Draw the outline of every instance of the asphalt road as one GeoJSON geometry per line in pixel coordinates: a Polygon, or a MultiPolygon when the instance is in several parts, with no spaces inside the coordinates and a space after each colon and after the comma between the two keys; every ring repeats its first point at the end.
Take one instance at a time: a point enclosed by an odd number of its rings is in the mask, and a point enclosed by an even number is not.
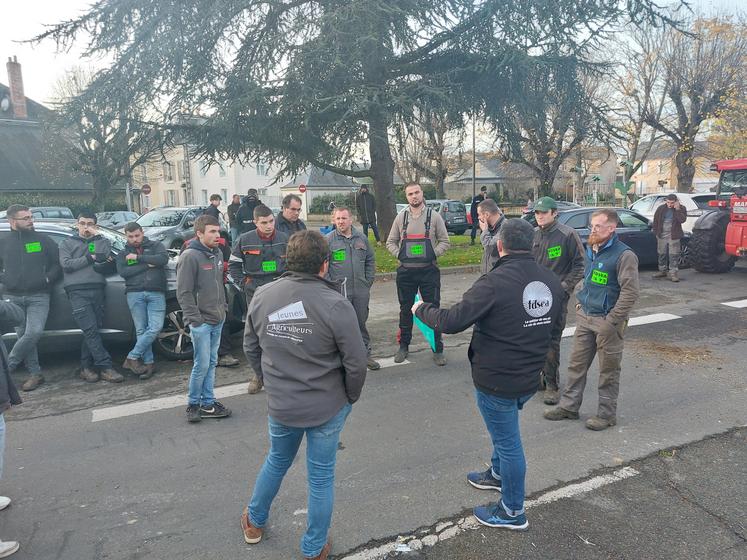
{"type": "MultiPolygon", "coordinates": [[[[16,559],[89,559],[295,558],[305,523],[306,493],[303,448],[275,503],[265,540],[254,548],[243,544],[238,519],[267,448],[265,396],[237,395],[222,400],[235,411],[230,419],[187,425],[181,406],[92,423],[93,411],[111,406],[184,393],[191,364],[164,364],[156,377],[144,383],[130,379],[122,385],[86,384],[74,377],[75,356],[43,356],[50,382],[9,413],[5,471],[0,493],[13,497],[13,507],[0,514],[0,538],[20,540],[23,546],[16,559]]],[[[522,428],[528,461],[527,491],[533,495],[589,476],[601,468],[622,466],[667,448],[683,445],[745,424],[747,310],[723,306],[722,302],[747,298],[747,267],[742,265],[732,273],[715,277],[684,271],[680,285],[650,280],[650,271],[642,271],[643,295],[633,315],[674,314],[677,320],[631,327],[627,333],[617,427],[598,434],[585,429],[582,420],[594,413],[596,401],[593,369],[580,421],[549,423],[540,417],[544,407],[536,397],[523,410],[522,428]]],[[[485,498],[463,482],[466,471],[483,467],[490,454],[489,441],[475,406],[466,357],[467,334],[446,338],[449,366],[435,368],[427,351],[413,351],[410,363],[370,373],[361,401],[355,407],[343,434],[343,448],[338,455],[335,516],[332,531],[335,555],[341,557],[465,514],[485,498]]],[[[396,307],[393,282],[381,282],[374,289],[370,324],[378,356],[393,355],[396,307]]],[[[554,512],[568,522],[583,520],[597,531],[615,531],[605,509],[589,510],[557,501],[554,512]]],[[[476,275],[444,275],[443,303],[455,302],[476,275]]],[[[459,535],[447,544],[456,552],[439,552],[440,544],[427,552],[434,558],[479,558],[459,535]]],[[[245,381],[249,372],[243,367],[218,370],[219,386],[245,381]]],[[[688,533],[711,538],[707,526],[690,525],[688,533]]],[[[541,526],[544,518],[530,510],[530,526],[541,526]]],[[[642,515],[633,498],[625,498],[631,514],[642,515]]],[[[572,338],[563,341],[563,365],[567,359],[572,338]]],[[[571,548],[556,557],[577,557],[571,548]]]]}

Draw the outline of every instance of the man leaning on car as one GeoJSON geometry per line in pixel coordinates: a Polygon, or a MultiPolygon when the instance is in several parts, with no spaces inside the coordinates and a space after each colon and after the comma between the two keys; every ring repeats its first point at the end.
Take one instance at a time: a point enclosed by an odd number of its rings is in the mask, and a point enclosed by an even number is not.
{"type": "Polygon", "coordinates": [[[59,248],[61,265],[64,275],[63,284],[70,300],[73,317],[83,334],[80,377],[87,382],[96,382],[100,379],[113,383],[123,382],[124,377],[113,369],[112,358],[104,346],[100,332],[103,325],[105,297],[106,275],[115,269],[109,240],[98,234],[97,219],[94,213],[87,211],[79,213],[77,221],[78,232],[61,243],[59,248]]]}
{"type": "Polygon", "coordinates": [[[4,298],[24,310],[25,320],[16,330],[18,338],[8,358],[8,368],[11,373],[24,363],[30,376],[20,386],[23,391],[32,391],[44,382],[38,357],[37,345],[44,331],[50,307],[50,291],[53,285],[62,275],[57,244],[48,236],[35,231],[32,213],[26,205],[11,205],[6,212],[12,232],[0,243],[0,280],[4,286],[4,298]]]}

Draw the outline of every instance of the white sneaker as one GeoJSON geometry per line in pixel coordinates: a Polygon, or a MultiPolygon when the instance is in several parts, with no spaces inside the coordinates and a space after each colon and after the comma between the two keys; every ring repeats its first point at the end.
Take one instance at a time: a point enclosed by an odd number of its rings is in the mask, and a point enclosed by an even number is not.
{"type": "Polygon", "coordinates": [[[0,510],[3,510],[7,508],[11,503],[11,499],[7,497],[1,496],[0,497],[0,510]]]}
{"type": "Polygon", "coordinates": [[[5,558],[13,554],[18,551],[20,546],[18,542],[14,541],[0,541],[0,558],[5,558]]]}

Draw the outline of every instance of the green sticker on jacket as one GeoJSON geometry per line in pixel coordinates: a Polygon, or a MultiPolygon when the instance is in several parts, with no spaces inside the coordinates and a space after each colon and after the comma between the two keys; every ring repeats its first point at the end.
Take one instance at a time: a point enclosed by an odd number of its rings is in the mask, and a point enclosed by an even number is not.
{"type": "Polygon", "coordinates": [[[410,247],[410,251],[412,255],[423,255],[425,251],[424,244],[420,243],[422,244],[412,244],[410,247]]]}
{"type": "Polygon", "coordinates": [[[25,246],[26,253],[38,253],[42,252],[42,247],[40,242],[33,242],[29,243],[26,243],[25,246]]]}
{"type": "Polygon", "coordinates": [[[562,246],[558,245],[557,246],[549,247],[547,251],[548,253],[548,258],[551,259],[555,259],[559,258],[562,254],[562,246]]]}
{"type": "Polygon", "coordinates": [[[334,261],[339,262],[345,261],[347,258],[346,250],[344,249],[340,249],[333,252],[332,255],[334,261]]]}
{"type": "Polygon", "coordinates": [[[263,261],[262,264],[262,271],[265,272],[276,272],[277,270],[277,262],[275,261],[263,261]]]}
{"type": "Polygon", "coordinates": [[[95,253],[95,244],[94,242],[90,242],[88,245],[89,254],[90,253],[95,253]]]}
{"type": "Polygon", "coordinates": [[[137,259],[127,259],[127,265],[129,266],[137,264],[137,259]]]}
{"type": "Polygon", "coordinates": [[[591,278],[591,282],[602,285],[608,285],[608,278],[609,274],[605,272],[598,270],[593,270],[591,278]]]}

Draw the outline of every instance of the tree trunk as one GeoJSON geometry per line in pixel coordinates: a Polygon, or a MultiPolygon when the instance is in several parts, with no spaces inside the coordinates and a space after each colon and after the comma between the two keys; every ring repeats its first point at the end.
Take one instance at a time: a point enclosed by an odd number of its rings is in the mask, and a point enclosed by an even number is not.
{"type": "Polygon", "coordinates": [[[444,188],[445,176],[445,170],[439,167],[437,171],[436,177],[436,181],[435,186],[438,198],[445,199],[446,197],[444,188]]]}
{"type": "Polygon", "coordinates": [[[693,180],[695,173],[694,147],[692,142],[687,142],[682,146],[678,147],[678,151],[675,158],[675,162],[677,169],[677,192],[688,193],[692,191],[693,180]]]}
{"type": "Polygon", "coordinates": [[[91,203],[92,210],[95,212],[104,212],[106,200],[109,189],[109,183],[104,179],[97,177],[93,177],[93,193],[91,203]]]}
{"type": "Polygon", "coordinates": [[[369,117],[369,149],[371,160],[371,170],[373,182],[373,187],[376,198],[377,221],[382,239],[386,239],[395,217],[395,204],[393,178],[394,164],[388,140],[387,129],[387,124],[380,112],[374,111],[369,117]]]}
{"type": "Polygon", "coordinates": [[[539,177],[540,181],[539,192],[539,197],[548,196],[553,197],[553,186],[555,174],[547,167],[543,167],[542,171],[539,177]]]}

